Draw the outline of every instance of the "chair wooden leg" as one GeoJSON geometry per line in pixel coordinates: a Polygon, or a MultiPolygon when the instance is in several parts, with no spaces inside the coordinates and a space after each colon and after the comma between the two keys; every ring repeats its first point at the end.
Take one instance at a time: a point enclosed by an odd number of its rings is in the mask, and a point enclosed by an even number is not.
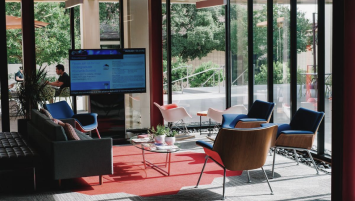
{"type": "Polygon", "coordinates": [[[101,139],[101,137],[97,128],[95,128],[96,131],[99,139],[101,139]]]}
{"type": "Polygon", "coordinates": [[[103,176],[101,175],[99,175],[99,182],[101,186],[103,183],[103,176]]]}
{"type": "Polygon", "coordinates": [[[224,172],[223,183],[223,196],[222,200],[225,200],[226,199],[225,194],[225,187],[226,173],[226,168],[224,168],[224,172]]]}
{"type": "Polygon", "coordinates": [[[272,180],[274,177],[274,172],[275,160],[277,147],[275,147],[274,150],[273,160],[272,171],[272,180]]]}
{"type": "Polygon", "coordinates": [[[206,158],[204,165],[200,174],[200,176],[196,185],[195,188],[198,188],[199,183],[203,173],[204,169],[209,158],[207,155],[206,158]]]}
{"type": "Polygon", "coordinates": [[[58,182],[58,186],[61,187],[61,179],[59,179],[58,182]]]}
{"type": "Polygon", "coordinates": [[[263,168],[262,166],[261,168],[263,171],[268,184],[271,192],[271,195],[273,195],[273,191],[269,182],[268,179],[267,175],[264,169],[263,168]]]}

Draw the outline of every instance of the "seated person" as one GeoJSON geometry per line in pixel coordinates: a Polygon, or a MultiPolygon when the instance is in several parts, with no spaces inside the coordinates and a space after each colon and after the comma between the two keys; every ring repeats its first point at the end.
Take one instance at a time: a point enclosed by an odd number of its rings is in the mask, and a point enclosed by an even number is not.
{"type": "Polygon", "coordinates": [[[11,79],[9,80],[8,81],[8,86],[9,92],[16,92],[17,91],[16,86],[16,81],[12,79],[11,79]]]}
{"type": "Polygon", "coordinates": [[[15,80],[18,82],[23,82],[24,78],[23,71],[23,67],[21,66],[20,65],[19,70],[16,74],[15,72],[15,80]]]}
{"type": "Polygon", "coordinates": [[[47,82],[47,84],[52,86],[59,87],[59,89],[56,89],[55,96],[59,96],[61,92],[62,89],[66,87],[70,87],[70,79],[69,75],[65,72],[64,71],[64,66],[62,64],[58,64],[56,67],[56,74],[60,76],[59,77],[57,81],[53,82],[47,82]]]}

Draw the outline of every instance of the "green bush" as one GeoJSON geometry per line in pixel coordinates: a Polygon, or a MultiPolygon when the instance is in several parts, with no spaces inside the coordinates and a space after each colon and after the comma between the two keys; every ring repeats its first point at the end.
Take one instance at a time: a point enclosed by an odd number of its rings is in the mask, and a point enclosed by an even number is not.
{"type": "Polygon", "coordinates": [[[191,77],[190,86],[193,87],[202,87],[200,86],[209,87],[218,85],[219,82],[223,81],[223,76],[224,78],[223,71],[215,68],[220,67],[216,64],[211,62],[204,62],[206,63],[202,63],[199,67],[197,67],[193,73],[198,75],[191,77]],[[211,70],[207,71],[209,69],[216,69],[217,70],[211,70]],[[206,71],[207,72],[202,72],[204,71],[206,71]],[[212,76],[214,76],[214,79],[213,78],[212,76]],[[201,73],[199,74],[196,73],[201,73]]]}

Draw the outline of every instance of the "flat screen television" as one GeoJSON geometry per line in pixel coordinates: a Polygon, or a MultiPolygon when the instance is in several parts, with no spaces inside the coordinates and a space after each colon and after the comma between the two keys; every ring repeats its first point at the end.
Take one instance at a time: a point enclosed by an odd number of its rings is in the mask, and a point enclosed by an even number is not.
{"type": "Polygon", "coordinates": [[[70,83],[70,95],[84,95],[101,94],[134,93],[146,93],[146,59],[145,48],[133,48],[131,49],[83,49],[69,50],[69,61],[70,83]]]}

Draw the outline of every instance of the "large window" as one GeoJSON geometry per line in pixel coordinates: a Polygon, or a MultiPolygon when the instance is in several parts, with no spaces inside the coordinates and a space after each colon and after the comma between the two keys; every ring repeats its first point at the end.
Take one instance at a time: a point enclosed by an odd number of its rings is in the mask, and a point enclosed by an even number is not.
{"type": "MultiPolygon", "coordinates": [[[[211,107],[217,109],[221,110],[226,109],[225,100],[225,23],[224,6],[219,6],[208,8],[197,9],[195,4],[171,4],[171,38],[172,46],[171,53],[171,71],[172,79],[170,84],[172,85],[172,102],[184,107],[193,119],[184,119],[188,124],[194,126],[199,125],[199,117],[195,114],[200,111],[204,111],[211,107]]],[[[164,73],[166,70],[166,59],[170,59],[164,56],[164,73]]]]}
{"type": "Polygon", "coordinates": [[[230,35],[231,41],[230,40],[231,48],[231,59],[232,77],[231,84],[232,82],[231,93],[231,106],[238,105],[240,106],[240,113],[247,113],[248,103],[248,46],[248,28],[247,17],[248,12],[246,3],[241,3],[237,1],[231,1],[231,12],[230,21],[231,31],[230,35]]]}
{"type": "Polygon", "coordinates": [[[331,128],[332,124],[331,120],[332,116],[332,75],[332,52],[333,48],[332,47],[332,32],[333,28],[332,24],[333,10],[333,5],[331,0],[330,2],[325,5],[325,120],[324,118],[325,126],[325,154],[330,155],[331,155],[331,128]]]}
{"type": "Polygon", "coordinates": [[[267,20],[267,6],[265,1],[260,0],[256,0],[253,4],[253,35],[254,39],[253,64],[255,73],[254,80],[255,78],[254,95],[254,100],[258,100],[267,101],[267,74],[268,70],[267,65],[267,25],[268,27],[267,20]]]}
{"type": "MultiPolygon", "coordinates": [[[[317,31],[318,33],[317,25],[318,13],[317,0],[311,0],[313,1],[301,2],[297,3],[297,71],[297,108],[302,107],[308,109],[317,111],[318,87],[318,68],[317,61],[318,51],[317,31]]],[[[315,138],[313,149],[317,149],[317,138],[315,138]]]]}
{"type": "Polygon", "coordinates": [[[273,37],[273,71],[274,77],[273,82],[274,86],[274,103],[276,103],[274,111],[274,122],[281,123],[290,123],[290,6],[289,1],[283,1],[279,0],[274,2],[273,9],[273,28],[274,32],[273,37]]]}

